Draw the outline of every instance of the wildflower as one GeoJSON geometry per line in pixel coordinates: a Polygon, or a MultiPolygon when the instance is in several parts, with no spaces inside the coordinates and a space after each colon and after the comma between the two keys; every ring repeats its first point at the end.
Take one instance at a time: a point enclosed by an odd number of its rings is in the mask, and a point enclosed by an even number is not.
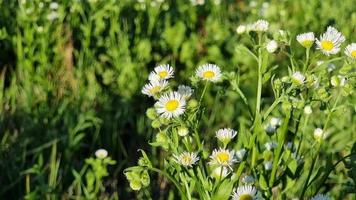
{"type": "Polygon", "coordinates": [[[152,81],[149,83],[145,84],[141,92],[146,95],[149,96],[154,96],[163,90],[167,87],[168,83],[166,80],[155,80],[157,81],[152,81]]]}
{"type": "Polygon", "coordinates": [[[338,30],[333,27],[329,26],[324,34],[321,35],[319,41],[317,38],[316,43],[318,46],[317,48],[321,50],[324,54],[328,56],[332,54],[337,54],[340,50],[340,45],[345,41],[345,37],[341,34],[343,33],[338,32],[338,30]]]}
{"type": "Polygon", "coordinates": [[[243,160],[244,157],[246,153],[246,149],[243,148],[235,152],[236,157],[240,160],[239,161],[243,160]]]}
{"type": "Polygon", "coordinates": [[[274,149],[278,146],[278,143],[275,141],[272,141],[265,143],[265,145],[264,145],[267,150],[270,151],[274,149]]]}
{"type": "Polygon", "coordinates": [[[58,12],[54,11],[50,12],[47,16],[47,18],[49,21],[53,21],[59,17],[59,16],[58,12]]]}
{"type": "Polygon", "coordinates": [[[174,72],[173,68],[170,65],[166,64],[162,64],[164,65],[160,65],[154,68],[154,72],[158,75],[160,79],[164,79],[166,80],[171,78],[174,76],[174,72]]]}
{"type": "Polygon", "coordinates": [[[254,186],[246,185],[245,186],[241,186],[236,189],[235,190],[232,194],[232,200],[254,200],[259,199],[257,190],[254,186]]]}
{"type": "Polygon", "coordinates": [[[54,10],[58,9],[59,6],[57,2],[51,2],[49,8],[50,6],[50,9],[54,10]]]}
{"type": "Polygon", "coordinates": [[[177,156],[178,155],[174,155],[175,161],[181,165],[185,167],[192,167],[192,165],[194,165],[199,159],[199,158],[196,153],[183,152],[183,153],[177,156]]]}
{"type": "Polygon", "coordinates": [[[189,131],[188,128],[187,128],[184,126],[180,127],[179,127],[177,132],[179,136],[183,137],[187,135],[188,135],[189,131]]]}
{"type": "Polygon", "coordinates": [[[236,136],[237,132],[237,131],[234,130],[229,128],[223,128],[225,129],[220,129],[216,132],[216,136],[218,139],[220,141],[226,145],[236,136]]]}
{"type": "Polygon", "coordinates": [[[344,52],[347,56],[353,59],[356,59],[356,43],[352,43],[352,44],[347,45],[344,52]]]}
{"type": "Polygon", "coordinates": [[[253,30],[257,32],[266,32],[268,30],[269,24],[266,20],[261,20],[261,19],[257,21],[253,24],[253,30]]]}
{"type": "Polygon", "coordinates": [[[178,117],[179,116],[184,113],[185,109],[186,101],[183,97],[182,95],[177,92],[170,92],[170,93],[162,95],[156,104],[156,109],[157,113],[166,118],[178,117]]]}
{"type": "Polygon", "coordinates": [[[278,46],[278,43],[274,40],[272,40],[268,42],[266,48],[269,53],[273,53],[277,50],[278,46]]]}
{"type": "Polygon", "coordinates": [[[296,36],[297,40],[302,46],[306,48],[310,48],[313,44],[315,40],[315,37],[313,32],[309,32],[307,33],[303,33],[296,36]]]}
{"type": "Polygon", "coordinates": [[[196,75],[202,79],[208,81],[215,82],[220,81],[221,77],[221,72],[220,68],[216,65],[212,64],[206,64],[199,66],[199,67],[196,71],[196,75]]]}
{"type": "Polygon", "coordinates": [[[212,171],[211,176],[216,179],[220,179],[224,178],[229,175],[230,172],[229,172],[228,168],[221,166],[220,166],[216,168],[212,171]]]}
{"type": "Polygon", "coordinates": [[[310,105],[306,105],[304,108],[304,112],[306,115],[310,115],[312,113],[312,109],[310,105]]]}
{"type": "Polygon", "coordinates": [[[265,162],[264,165],[265,169],[268,171],[272,169],[273,163],[272,161],[267,161],[269,162],[265,162]]]}
{"type": "Polygon", "coordinates": [[[234,151],[231,151],[223,149],[218,149],[220,150],[215,149],[210,157],[211,158],[211,162],[210,160],[209,164],[214,165],[227,166],[231,168],[231,165],[236,162],[236,159],[234,159],[234,151]]]}
{"type": "Polygon", "coordinates": [[[296,84],[297,85],[302,85],[305,81],[305,76],[300,72],[299,71],[295,72],[292,76],[292,82],[296,84]]]}
{"type": "Polygon", "coordinates": [[[330,198],[323,194],[319,194],[315,195],[315,196],[310,199],[312,200],[330,200],[330,198]]]}
{"type": "Polygon", "coordinates": [[[314,131],[314,137],[317,141],[321,141],[320,140],[325,138],[325,135],[322,129],[320,128],[316,128],[314,131]]]}
{"type": "Polygon", "coordinates": [[[242,34],[246,32],[247,28],[245,25],[239,25],[236,29],[237,34],[242,34]]]}
{"type": "Polygon", "coordinates": [[[100,159],[103,159],[107,157],[108,155],[108,154],[107,150],[103,149],[99,149],[95,152],[95,156],[100,159]]]}
{"type": "Polygon", "coordinates": [[[249,175],[247,175],[242,178],[242,182],[246,184],[253,184],[255,180],[253,176],[249,175]]]}
{"type": "Polygon", "coordinates": [[[179,85],[178,88],[178,93],[180,93],[183,97],[187,99],[188,98],[192,95],[194,91],[191,87],[183,85],[179,85]]]}

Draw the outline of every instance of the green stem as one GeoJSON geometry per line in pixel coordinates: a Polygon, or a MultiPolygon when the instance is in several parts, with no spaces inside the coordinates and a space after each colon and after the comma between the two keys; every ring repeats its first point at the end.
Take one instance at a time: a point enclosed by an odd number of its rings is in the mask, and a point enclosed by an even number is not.
{"type": "Polygon", "coordinates": [[[306,59],[305,63],[303,67],[303,73],[305,73],[307,71],[308,67],[309,58],[310,52],[310,48],[307,48],[306,51],[306,59]]]}

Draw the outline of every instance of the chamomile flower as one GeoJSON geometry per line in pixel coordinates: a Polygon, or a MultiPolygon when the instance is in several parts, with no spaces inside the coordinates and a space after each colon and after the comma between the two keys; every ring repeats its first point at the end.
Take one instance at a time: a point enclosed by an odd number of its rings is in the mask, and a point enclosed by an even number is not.
{"type": "Polygon", "coordinates": [[[349,57],[355,60],[356,58],[356,43],[351,43],[353,44],[348,44],[350,45],[346,46],[344,53],[349,57]]]}
{"type": "Polygon", "coordinates": [[[258,191],[257,190],[254,186],[248,185],[243,185],[245,186],[241,186],[234,190],[234,192],[232,194],[232,200],[255,200],[259,199],[258,195],[258,191]]]}
{"type": "Polygon", "coordinates": [[[155,105],[157,113],[166,118],[178,117],[179,116],[184,113],[186,104],[186,100],[184,99],[182,95],[177,92],[170,92],[170,93],[162,95],[159,99],[157,103],[155,105]]]}
{"type": "Polygon", "coordinates": [[[100,159],[103,159],[107,157],[108,155],[108,154],[107,150],[103,149],[99,149],[95,152],[95,156],[100,159]]]}
{"type": "Polygon", "coordinates": [[[298,71],[296,72],[292,75],[292,82],[296,84],[297,85],[302,85],[305,81],[306,78],[305,77],[301,72],[298,71]]]}
{"type": "Polygon", "coordinates": [[[192,165],[194,165],[199,159],[199,158],[196,153],[195,153],[184,152],[179,155],[174,155],[175,161],[181,165],[185,167],[192,167],[192,165]]]}
{"type": "Polygon", "coordinates": [[[216,136],[218,139],[220,141],[225,144],[229,143],[231,140],[232,139],[236,136],[237,132],[237,131],[234,130],[229,128],[223,128],[225,129],[220,129],[216,132],[216,136]]]}
{"type": "Polygon", "coordinates": [[[211,161],[210,160],[209,164],[214,165],[227,166],[231,168],[231,165],[235,163],[236,161],[236,159],[234,157],[234,151],[230,151],[225,149],[218,149],[220,150],[215,149],[210,157],[211,161]]]}
{"type": "Polygon", "coordinates": [[[274,53],[277,49],[278,47],[278,43],[274,40],[272,40],[268,42],[266,46],[266,50],[270,53],[274,53]]]}
{"type": "Polygon", "coordinates": [[[160,65],[154,68],[154,72],[161,78],[159,79],[166,79],[164,80],[172,78],[174,74],[174,70],[173,69],[170,65],[166,64],[161,64],[163,65],[160,65]]]}
{"type": "Polygon", "coordinates": [[[327,196],[323,194],[319,194],[315,195],[315,196],[310,199],[312,200],[329,200],[331,199],[327,196]]]}
{"type": "Polygon", "coordinates": [[[319,37],[321,38],[316,40],[316,44],[318,45],[317,49],[320,49],[324,54],[328,56],[333,54],[337,54],[340,50],[340,45],[345,41],[345,37],[341,34],[343,33],[338,32],[338,30],[333,27],[329,26],[326,32],[319,37]]]}
{"type": "Polygon", "coordinates": [[[266,32],[268,30],[269,24],[266,20],[261,20],[261,19],[257,21],[253,24],[253,30],[257,32],[266,32]]]}
{"type": "Polygon", "coordinates": [[[216,65],[212,64],[206,64],[199,66],[197,70],[196,71],[196,75],[202,79],[207,81],[216,82],[217,82],[221,80],[221,72],[220,68],[216,65]]]}
{"type": "Polygon", "coordinates": [[[227,167],[226,167],[221,166],[217,167],[212,171],[211,176],[216,179],[220,179],[224,178],[229,175],[230,172],[227,167]]]}
{"type": "Polygon", "coordinates": [[[191,88],[191,87],[183,85],[179,85],[178,87],[178,91],[177,92],[181,94],[183,97],[187,99],[188,98],[193,94],[194,90],[194,89],[191,88]]]}
{"type": "Polygon", "coordinates": [[[296,40],[297,38],[297,40],[302,46],[306,48],[310,48],[313,44],[315,40],[315,37],[313,32],[307,32],[309,33],[304,33],[297,35],[296,40]]]}
{"type": "Polygon", "coordinates": [[[152,81],[149,83],[145,84],[141,92],[146,95],[149,96],[154,96],[163,90],[167,87],[168,83],[166,80],[155,80],[157,81],[152,81]]]}

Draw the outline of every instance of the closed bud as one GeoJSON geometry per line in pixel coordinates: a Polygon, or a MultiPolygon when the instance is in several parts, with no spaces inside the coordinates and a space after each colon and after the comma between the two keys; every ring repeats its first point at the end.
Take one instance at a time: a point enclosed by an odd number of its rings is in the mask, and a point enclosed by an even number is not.
{"type": "Polygon", "coordinates": [[[153,120],[157,118],[157,113],[155,109],[153,108],[149,108],[148,110],[147,108],[146,114],[149,119],[153,120]]]}
{"type": "Polygon", "coordinates": [[[156,119],[157,120],[153,120],[151,124],[152,127],[155,128],[159,128],[161,126],[161,122],[160,121],[156,119]]]}

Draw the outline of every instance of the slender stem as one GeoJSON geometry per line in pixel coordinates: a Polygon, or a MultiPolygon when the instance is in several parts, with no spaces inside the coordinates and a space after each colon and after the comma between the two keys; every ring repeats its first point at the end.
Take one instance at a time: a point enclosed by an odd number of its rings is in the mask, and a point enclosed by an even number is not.
{"type": "Polygon", "coordinates": [[[318,153],[320,149],[320,143],[318,143],[317,151],[315,152],[315,156],[313,157],[311,166],[310,166],[307,178],[304,184],[303,189],[301,194],[300,199],[303,199],[307,188],[308,188],[308,184],[313,171],[314,171],[314,167],[317,159],[318,159],[318,153]]]}
{"type": "Polygon", "coordinates": [[[258,80],[257,91],[256,102],[255,115],[255,119],[254,123],[256,123],[258,116],[259,118],[260,108],[261,97],[262,89],[262,56],[261,39],[262,37],[260,33],[259,36],[259,41],[258,58],[258,80]]]}
{"type": "Polygon", "coordinates": [[[303,72],[305,73],[307,71],[308,67],[309,58],[310,52],[310,48],[307,48],[306,51],[306,59],[305,63],[303,67],[303,72]]]}

